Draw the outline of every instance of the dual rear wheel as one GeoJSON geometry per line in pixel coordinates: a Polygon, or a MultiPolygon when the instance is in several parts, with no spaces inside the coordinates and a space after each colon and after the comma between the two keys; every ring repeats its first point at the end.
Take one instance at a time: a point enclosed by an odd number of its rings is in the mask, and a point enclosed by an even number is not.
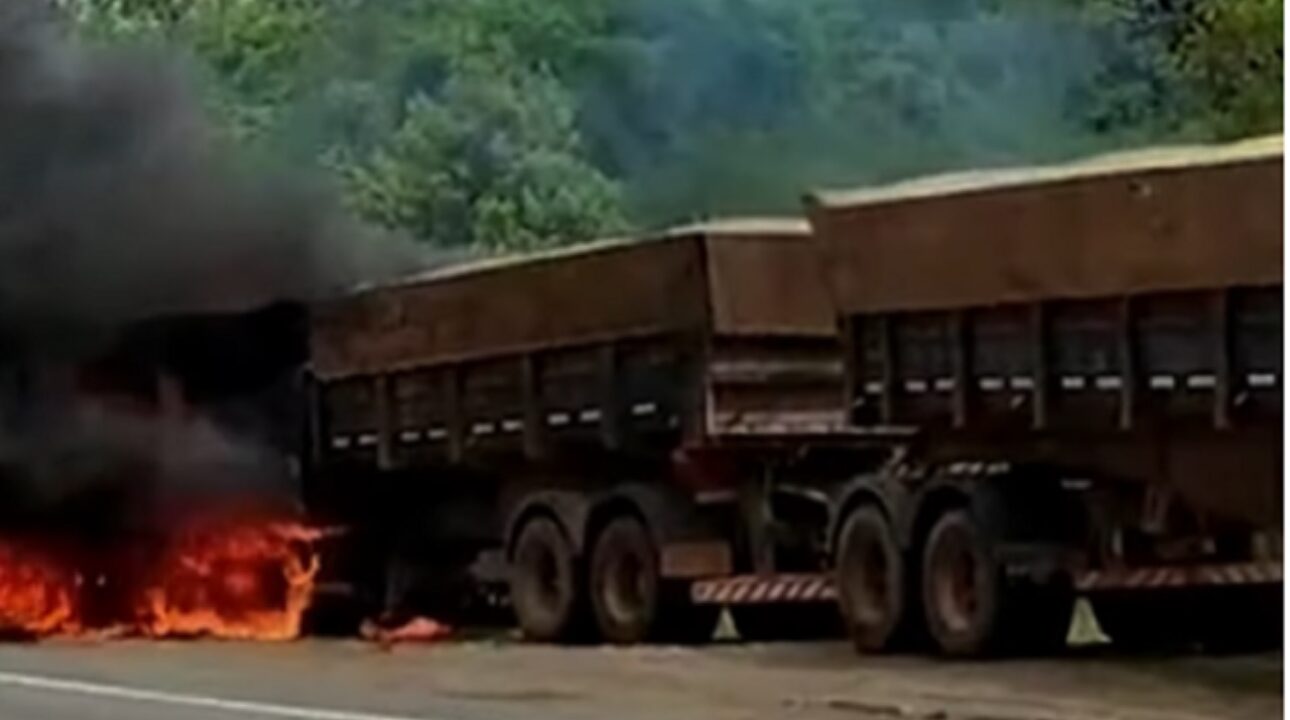
{"type": "Polygon", "coordinates": [[[527,639],[542,642],[572,641],[584,638],[588,629],[585,596],[582,587],[582,574],[572,544],[559,524],[549,517],[539,516],[527,521],[520,531],[514,548],[510,584],[511,601],[520,627],[527,639]]]}
{"type": "Polygon", "coordinates": [[[1059,585],[1035,586],[1008,582],[990,539],[967,510],[953,509],[942,514],[933,524],[922,549],[915,576],[910,576],[906,554],[901,551],[886,516],[874,506],[862,506],[852,511],[839,534],[836,559],[838,600],[853,645],[862,653],[882,652],[925,635],[942,653],[953,656],[1048,651],[1060,648],[1065,642],[1074,600],[1069,588],[1059,585]]]}
{"type": "Polygon", "coordinates": [[[966,656],[1001,653],[1012,654],[1047,653],[1059,650],[1065,645],[1073,613],[1074,593],[1068,585],[1058,582],[1041,585],[1023,581],[1009,581],[991,539],[967,510],[951,510],[940,517],[927,537],[922,562],[922,600],[928,633],[945,655],[966,656]]]}
{"type": "Polygon", "coordinates": [[[670,582],[660,576],[657,549],[645,525],[633,516],[619,516],[605,525],[595,537],[588,562],[583,563],[562,528],[549,517],[538,517],[528,521],[520,532],[513,555],[512,600],[521,629],[528,639],[543,642],[565,642],[589,639],[595,635],[614,644],[629,644],[652,640],[683,642],[708,640],[713,634],[719,608],[690,604],[686,585],[670,582]]]}
{"type": "MultiPolygon", "coordinates": [[[[888,651],[904,639],[927,635],[944,654],[955,656],[1051,651],[1064,645],[1074,598],[1068,587],[1056,585],[1035,586],[1008,582],[991,540],[967,510],[951,509],[938,518],[927,535],[914,583],[908,575],[906,559],[884,514],[872,505],[852,510],[839,535],[836,559],[836,583],[841,613],[852,642],[861,653],[888,651]]],[[[670,583],[660,576],[657,550],[645,524],[633,516],[618,516],[597,533],[585,570],[564,530],[551,518],[540,516],[528,521],[519,534],[513,556],[512,599],[522,631],[531,640],[550,642],[586,639],[596,635],[611,643],[628,644],[652,640],[691,642],[711,639],[719,608],[689,603],[685,585],[670,583]]],[[[746,639],[782,638],[784,628],[807,628],[812,622],[788,622],[780,608],[748,606],[732,608],[737,628],[746,639]]]]}
{"type": "Polygon", "coordinates": [[[862,506],[852,511],[845,522],[838,539],[836,558],[836,585],[841,613],[849,636],[858,652],[874,654],[891,648],[904,621],[906,606],[906,582],[904,561],[886,517],[875,506],[862,506]]]}
{"type": "Polygon", "coordinates": [[[700,642],[710,639],[715,631],[719,607],[690,603],[687,584],[668,581],[660,576],[658,553],[648,530],[640,520],[631,516],[620,516],[607,524],[596,537],[590,561],[589,588],[596,625],[602,638],[614,644],[632,644],[645,641],[700,642]]]}

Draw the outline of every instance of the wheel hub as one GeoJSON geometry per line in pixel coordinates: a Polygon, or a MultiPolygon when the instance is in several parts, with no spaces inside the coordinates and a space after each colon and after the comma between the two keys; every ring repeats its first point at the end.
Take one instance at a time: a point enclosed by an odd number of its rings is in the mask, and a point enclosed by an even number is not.
{"type": "Polygon", "coordinates": [[[851,609],[857,623],[867,625],[876,625],[882,623],[890,613],[889,602],[888,574],[889,568],[886,556],[880,544],[869,538],[852,556],[854,559],[844,575],[849,581],[848,586],[851,609]]]}
{"type": "Polygon", "coordinates": [[[606,586],[604,595],[607,608],[613,616],[627,620],[634,619],[641,615],[648,592],[645,565],[641,558],[631,553],[625,553],[616,559],[606,577],[606,586]]]}
{"type": "Polygon", "coordinates": [[[979,606],[978,587],[978,562],[969,545],[968,538],[955,537],[956,542],[948,542],[938,548],[937,559],[935,597],[937,609],[947,628],[955,632],[966,632],[974,626],[979,606]]]}

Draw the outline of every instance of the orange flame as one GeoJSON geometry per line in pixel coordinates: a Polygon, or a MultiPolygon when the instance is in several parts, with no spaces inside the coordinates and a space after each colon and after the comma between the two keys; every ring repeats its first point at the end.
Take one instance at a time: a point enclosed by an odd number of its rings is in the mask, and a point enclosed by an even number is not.
{"type": "MultiPolygon", "coordinates": [[[[309,608],[320,563],[315,543],[329,533],[293,522],[196,522],[170,538],[145,581],[128,590],[127,618],[110,618],[105,626],[115,634],[140,634],[151,637],[211,637],[231,639],[288,640],[299,636],[304,614],[309,608]]],[[[0,632],[37,636],[86,633],[83,603],[88,601],[79,573],[68,564],[21,545],[0,542],[0,632]]]]}
{"type": "Polygon", "coordinates": [[[287,640],[299,636],[302,617],[309,606],[320,563],[311,545],[324,535],[322,531],[295,524],[273,523],[195,529],[178,538],[159,571],[157,582],[143,591],[140,623],[143,633],[156,637],[181,636],[185,637],[204,636],[232,639],[287,640]]]}
{"type": "Polygon", "coordinates": [[[0,544],[0,631],[30,635],[44,635],[67,632],[74,632],[77,628],[75,602],[77,584],[74,575],[65,571],[58,563],[10,544],[0,544]]]}

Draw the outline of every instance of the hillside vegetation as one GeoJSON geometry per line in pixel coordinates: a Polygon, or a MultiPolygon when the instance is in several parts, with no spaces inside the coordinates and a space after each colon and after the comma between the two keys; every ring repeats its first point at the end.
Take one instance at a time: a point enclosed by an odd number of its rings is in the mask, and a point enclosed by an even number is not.
{"type": "Polygon", "coordinates": [[[1282,126],[1282,2],[1267,0],[60,0],[84,36],[95,42],[164,45],[188,58],[223,134],[254,157],[323,169],[359,216],[441,248],[492,251],[566,244],[606,233],[722,214],[792,212],[804,189],[875,182],[957,167],[1054,160],[1104,149],[1161,142],[1214,140],[1277,130],[1282,126]]]}

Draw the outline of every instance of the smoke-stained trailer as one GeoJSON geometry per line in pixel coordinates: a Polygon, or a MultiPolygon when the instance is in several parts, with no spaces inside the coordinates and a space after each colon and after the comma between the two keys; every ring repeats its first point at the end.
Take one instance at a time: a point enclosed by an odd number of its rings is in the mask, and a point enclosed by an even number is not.
{"type": "MultiPolygon", "coordinates": [[[[711,632],[716,607],[696,607],[687,600],[689,580],[737,572],[773,571],[776,551],[769,515],[749,524],[742,517],[764,503],[759,490],[772,464],[799,465],[820,460],[800,455],[807,437],[840,454],[871,452],[843,423],[841,366],[831,307],[802,220],[741,220],[680,229],[656,236],[479,264],[357,293],[316,309],[311,352],[316,386],[314,506],[355,528],[359,573],[394,556],[433,575],[424,583],[439,589],[461,586],[460,577],[443,577],[451,560],[496,568],[490,579],[508,584],[522,627],[532,637],[555,640],[585,630],[584,608],[596,616],[600,636],[618,641],[711,632]]],[[[797,570],[822,569],[808,540],[790,542],[797,570]]],[[[808,511],[824,517],[824,507],[805,501],[808,511]]]]}

